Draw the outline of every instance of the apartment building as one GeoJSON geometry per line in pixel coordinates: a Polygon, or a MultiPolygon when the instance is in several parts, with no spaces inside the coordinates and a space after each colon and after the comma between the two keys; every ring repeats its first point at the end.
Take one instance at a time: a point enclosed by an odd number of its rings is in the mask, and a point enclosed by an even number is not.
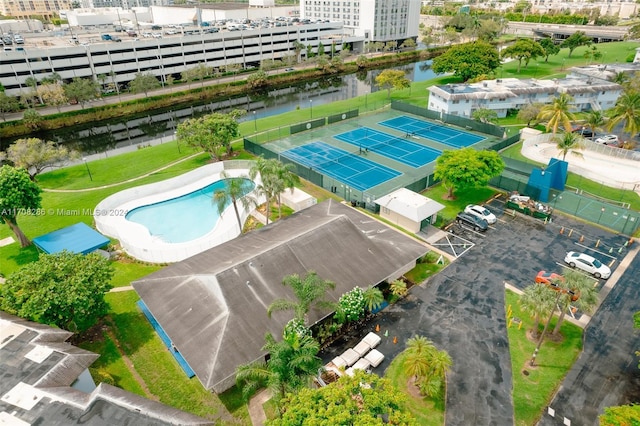
{"type": "Polygon", "coordinates": [[[401,42],[409,38],[417,38],[419,28],[420,0],[302,0],[300,6],[301,18],[313,21],[342,21],[345,27],[353,29],[355,34],[362,37],[368,42],[381,42],[396,41],[401,42]]]}
{"type": "Polygon", "coordinates": [[[32,16],[38,15],[43,17],[46,21],[57,16],[60,9],[71,9],[72,0],[0,0],[0,12],[3,16],[21,19],[27,19],[32,16]]]}
{"type": "Polygon", "coordinates": [[[182,72],[203,62],[208,67],[224,69],[230,65],[240,65],[244,68],[258,67],[262,61],[279,59],[295,54],[296,41],[315,48],[322,43],[326,51],[330,51],[333,44],[339,53],[343,44],[352,45],[362,44],[362,38],[345,35],[341,24],[334,22],[236,31],[228,31],[161,38],[146,38],[138,40],[128,40],[117,43],[110,42],[62,47],[38,48],[27,47],[22,51],[0,52],[0,81],[8,95],[19,96],[22,90],[27,88],[25,82],[30,76],[39,80],[56,72],[66,81],[76,77],[97,79],[102,75],[109,76],[108,81],[122,85],[135,78],[136,73],[152,73],[163,83],[168,75],[178,78],[182,72]]]}
{"type": "Polygon", "coordinates": [[[538,103],[547,104],[563,92],[573,96],[572,111],[607,110],[614,106],[623,89],[620,85],[605,80],[587,76],[571,75],[563,79],[546,80],[509,78],[483,81],[478,83],[468,84],[452,84],[428,87],[430,94],[428,108],[431,110],[471,118],[474,111],[483,108],[495,111],[500,118],[505,117],[509,110],[518,110],[529,104],[538,103]]]}

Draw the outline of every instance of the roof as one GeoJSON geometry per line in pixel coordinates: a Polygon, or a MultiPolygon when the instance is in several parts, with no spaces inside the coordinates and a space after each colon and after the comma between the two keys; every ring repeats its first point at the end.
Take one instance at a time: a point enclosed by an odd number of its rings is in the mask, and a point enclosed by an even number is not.
{"type": "Polygon", "coordinates": [[[72,333],[59,329],[31,322],[0,311],[0,396],[0,424],[22,425],[35,424],[46,424],[50,426],[85,425],[105,426],[114,424],[157,425],[209,425],[213,422],[128,392],[106,384],[100,384],[90,393],[83,392],[71,386],[87,368],[98,358],[97,354],[78,348],[66,342],[72,333]]]}
{"type": "MultiPolygon", "coordinates": [[[[285,325],[292,317],[290,312],[277,312],[270,319],[266,313],[267,307],[277,298],[295,299],[291,289],[280,284],[284,277],[295,273],[304,276],[309,271],[316,271],[320,278],[336,282],[336,289],[326,294],[330,300],[337,301],[341,295],[357,286],[364,287],[397,278],[397,273],[429,251],[423,244],[351,207],[329,200],[300,211],[288,217],[158,271],[132,284],[149,309],[206,388],[221,392],[233,385],[236,367],[263,358],[264,336],[268,332],[279,338],[285,325]]],[[[311,311],[308,316],[311,324],[321,319],[327,312],[311,311]]]]}
{"type": "Polygon", "coordinates": [[[435,214],[446,207],[445,206],[431,199],[420,194],[405,188],[401,188],[375,200],[375,203],[385,207],[393,212],[410,219],[415,222],[419,222],[435,214]]]}
{"type": "Polygon", "coordinates": [[[57,253],[65,250],[76,253],[88,254],[108,244],[110,240],[84,223],[81,222],[52,232],[33,239],[35,245],[46,253],[51,254],[57,253]]]}

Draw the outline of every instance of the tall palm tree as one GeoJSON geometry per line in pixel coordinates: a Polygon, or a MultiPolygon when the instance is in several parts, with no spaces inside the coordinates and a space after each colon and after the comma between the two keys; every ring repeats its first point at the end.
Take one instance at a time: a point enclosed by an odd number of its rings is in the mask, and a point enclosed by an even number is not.
{"type": "Polygon", "coordinates": [[[440,351],[436,350],[432,355],[430,362],[431,368],[431,374],[440,378],[444,379],[446,374],[450,369],[453,363],[452,359],[446,351],[442,350],[440,351]]]}
{"type": "Polygon", "coordinates": [[[640,92],[632,91],[627,88],[618,99],[615,106],[611,110],[610,119],[606,127],[611,131],[614,127],[620,123],[624,123],[623,130],[631,136],[632,136],[640,132],[640,92]]]}
{"type": "Polygon", "coordinates": [[[588,314],[597,306],[598,300],[598,292],[594,284],[594,279],[582,273],[575,271],[570,271],[564,274],[564,280],[558,280],[556,283],[561,289],[567,292],[562,295],[559,300],[560,314],[558,320],[552,333],[554,335],[558,334],[566,313],[572,303],[582,311],[588,314]],[[571,296],[577,296],[577,300],[571,301],[576,298],[571,296]],[[574,294],[568,292],[569,291],[573,292],[574,294]]]}
{"type": "Polygon", "coordinates": [[[381,291],[377,288],[370,286],[363,292],[365,304],[366,309],[371,312],[381,306],[384,300],[384,297],[381,291]]]}
{"type": "Polygon", "coordinates": [[[282,203],[281,196],[284,191],[288,189],[293,192],[295,185],[299,183],[300,181],[299,177],[293,172],[294,166],[293,164],[285,164],[279,161],[278,162],[276,172],[276,177],[274,185],[275,186],[279,216],[280,219],[282,216],[282,203]]]}
{"type": "Polygon", "coordinates": [[[336,304],[328,301],[324,299],[327,291],[335,289],[335,283],[328,280],[323,280],[313,271],[309,271],[303,279],[297,274],[286,276],[283,280],[283,285],[291,287],[298,301],[293,301],[286,299],[278,299],[271,303],[266,311],[270,318],[272,313],[278,311],[293,310],[296,318],[303,321],[305,325],[308,325],[308,313],[313,305],[320,308],[335,309],[336,304]]]}
{"type": "Polygon", "coordinates": [[[562,92],[558,97],[554,98],[553,102],[542,107],[538,117],[540,121],[547,121],[546,130],[552,129],[554,135],[556,134],[561,124],[566,132],[571,132],[572,126],[571,122],[575,119],[574,115],[570,112],[571,104],[574,98],[570,95],[562,92]]]}
{"type": "Polygon", "coordinates": [[[277,167],[276,162],[280,162],[276,159],[265,159],[264,157],[260,156],[250,168],[249,175],[252,180],[255,180],[258,175],[260,175],[262,183],[258,185],[258,189],[266,196],[266,224],[268,224],[270,215],[272,201],[276,195],[274,185],[275,181],[274,177],[276,173],[277,167]]]}
{"type": "Polygon", "coordinates": [[[593,110],[588,113],[585,123],[585,126],[590,129],[592,134],[591,139],[593,140],[595,137],[596,130],[600,130],[604,126],[606,122],[606,117],[602,111],[597,110],[593,110]]]}
{"type": "Polygon", "coordinates": [[[525,289],[519,300],[519,303],[522,309],[528,314],[534,318],[534,325],[532,331],[535,337],[539,334],[539,326],[541,317],[548,315],[552,308],[555,300],[555,293],[545,285],[534,284],[525,288],[525,289]]]}
{"type": "Polygon", "coordinates": [[[433,353],[437,351],[432,341],[423,336],[417,336],[417,335],[407,340],[407,347],[406,352],[407,356],[403,365],[404,372],[408,375],[415,377],[417,383],[422,378],[428,375],[431,367],[430,362],[433,353]]]}
{"type": "Polygon", "coordinates": [[[213,200],[216,204],[220,215],[222,214],[230,202],[233,206],[240,231],[241,234],[243,229],[238,207],[238,201],[246,209],[256,204],[256,200],[248,194],[249,190],[247,184],[249,178],[237,177],[232,177],[225,171],[221,171],[220,176],[225,182],[225,187],[221,189],[216,190],[213,195],[213,200]]]}
{"type": "Polygon", "coordinates": [[[579,150],[584,149],[584,145],[577,134],[569,132],[566,132],[561,135],[554,137],[554,139],[557,143],[557,147],[563,156],[563,161],[565,161],[567,153],[571,152],[573,154],[578,156],[582,156],[582,154],[576,151],[579,150]]]}
{"type": "Polygon", "coordinates": [[[317,356],[319,345],[312,337],[307,335],[303,336],[293,333],[278,343],[271,334],[267,333],[265,337],[266,342],[262,349],[271,355],[267,362],[258,362],[239,366],[236,370],[236,382],[242,390],[244,398],[248,398],[260,388],[267,387],[272,390],[276,404],[280,409],[280,403],[287,393],[294,392],[302,388],[310,386],[313,378],[322,364],[321,360],[317,356]]]}

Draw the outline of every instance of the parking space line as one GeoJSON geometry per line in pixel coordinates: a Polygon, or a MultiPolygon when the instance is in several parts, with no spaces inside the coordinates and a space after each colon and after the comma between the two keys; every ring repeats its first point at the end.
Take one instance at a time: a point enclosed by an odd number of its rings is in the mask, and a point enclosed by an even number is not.
{"type": "Polygon", "coordinates": [[[556,265],[569,270],[575,271],[581,274],[595,280],[597,286],[599,283],[599,279],[596,278],[590,274],[587,273],[581,270],[576,268],[572,268],[568,265],[562,263],[556,262],[555,261],[556,265]]]}
{"type": "Polygon", "coordinates": [[[584,245],[577,242],[575,242],[575,244],[582,248],[590,250],[594,252],[610,258],[614,260],[617,260],[617,257],[601,251],[593,249],[589,247],[584,245]]]}

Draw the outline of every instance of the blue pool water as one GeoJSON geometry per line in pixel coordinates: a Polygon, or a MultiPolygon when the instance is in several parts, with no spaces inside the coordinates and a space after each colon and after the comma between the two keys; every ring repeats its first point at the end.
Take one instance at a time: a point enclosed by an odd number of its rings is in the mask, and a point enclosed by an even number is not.
{"type": "MultiPolygon", "coordinates": [[[[214,228],[219,218],[218,207],[212,196],[216,190],[224,189],[227,184],[227,180],[220,180],[191,193],[157,203],[136,208],[129,212],[126,216],[127,220],[143,225],[148,229],[151,235],[156,236],[169,243],[180,243],[190,241],[203,236],[214,228]]],[[[243,179],[244,193],[252,191],[255,185],[250,179],[243,179]]]]}

